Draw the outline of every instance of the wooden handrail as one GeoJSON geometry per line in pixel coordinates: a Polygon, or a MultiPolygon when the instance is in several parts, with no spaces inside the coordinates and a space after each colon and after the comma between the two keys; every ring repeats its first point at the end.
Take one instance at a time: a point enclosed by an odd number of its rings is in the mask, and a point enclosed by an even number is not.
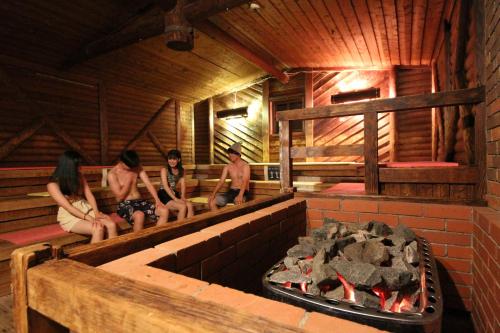
{"type": "Polygon", "coordinates": [[[308,120],[334,117],[360,115],[367,113],[392,112],[437,107],[480,103],[485,101],[485,90],[484,86],[479,86],[481,87],[442,92],[422,95],[417,95],[380,99],[363,102],[352,103],[291,110],[278,112],[277,117],[278,120],[308,120]]]}

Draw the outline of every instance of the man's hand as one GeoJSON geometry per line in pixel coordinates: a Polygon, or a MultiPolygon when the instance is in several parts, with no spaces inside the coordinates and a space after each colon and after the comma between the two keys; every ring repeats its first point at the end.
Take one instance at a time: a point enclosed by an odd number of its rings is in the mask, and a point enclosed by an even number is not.
{"type": "Polygon", "coordinates": [[[211,194],[208,199],[208,204],[210,205],[213,200],[214,200],[215,196],[214,194],[211,194]]]}
{"type": "Polygon", "coordinates": [[[157,200],[155,202],[155,207],[158,208],[166,208],[165,203],[164,205],[161,201],[157,200]]]}
{"type": "Polygon", "coordinates": [[[241,195],[239,194],[235,199],[235,201],[234,199],[235,204],[242,204],[244,202],[243,195],[241,195]]]}

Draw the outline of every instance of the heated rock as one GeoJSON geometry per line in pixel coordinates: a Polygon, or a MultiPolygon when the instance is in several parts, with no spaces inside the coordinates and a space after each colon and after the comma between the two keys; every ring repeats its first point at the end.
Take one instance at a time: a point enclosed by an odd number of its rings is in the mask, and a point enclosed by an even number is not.
{"type": "Polygon", "coordinates": [[[332,219],[326,219],[325,218],[323,227],[325,230],[327,235],[326,238],[328,239],[332,239],[337,234],[339,226],[339,223],[332,219]]]}
{"type": "Polygon", "coordinates": [[[335,243],[338,250],[343,251],[346,246],[353,243],[356,243],[356,239],[354,237],[350,236],[342,238],[341,238],[337,240],[336,241],[335,243]]]}
{"type": "Polygon", "coordinates": [[[309,245],[314,246],[315,242],[313,238],[309,236],[304,236],[306,237],[298,237],[298,243],[302,245],[309,245]]]}
{"type": "Polygon", "coordinates": [[[351,262],[343,260],[336,261],[332,261],[332,265],[335,270],[340,274],[348,281],[356,286],[370,288],[382,282],[381,275],[380,271],[374,265],[366,263],[361,263],[351,262]]]}
{"type": "Polygon", "coordinates": [[[331,265],[325,264],[326,257],[326,253],[324,249],[321,249],[316,255],[313,259],[312,263],[312,267],[311,278],[314,284],[321,286],[327,284],[332,285],[337,279],[336,271],[331,265]]]}
{"type": "Polygon", "coordinates": [[[419,262],[419,255],[417,251],[417,243],[416,241],[412,241],[409,245],[405,247],[404,253],[404,257],[407,263],[412,264],[418,264],[419,262]]]}
{"type": "Polygon", "coordinates": [[[411,278],[411,284],[416,283],[420,280],[419,279],[418,269],[417,269],[411,265],[406,262],[403,257],[396,257],[392,258],[392,268],[402,271],[406,271],[410,273],[411,273],[412,277],[411,278]]]}
{"type": "Polygon", "coordinates": [[[327,238],[327,232],[324,228],[320,228],[312,231],[312,237],[316,242],[319,241],[326,240],[327,238]]]}
{"type": "Polygon", "coordinates": [[[355,243],[347,245],[344,249],[343,252],[346,257],[352,261],[362,261],[363,253],[365,242],[358,242],[360,243],[355,243]]]}
{"type": "Polygon", "coordinates": [[[381,242],[367,241],[365,244],[363,251],[362,261],[376,265],[380,265],[385,262],[389,260],[389,254],[387,249],[381,242]]]}
{"type": "Polygon", "coordinates": [[[284,263],[288,270],[289,269],[290,269],[297,264],[299,258],[288,256],[284,259],[284,263]]]}
{"type": "Polygon", "coordinates": [[[405,239],[406,243],[409,243],[415,240],[416,240],[416,234],[410,229],[404,225],[403,224],[399,224],[394,230],[394,234],[405,239]]]}
{"type": "Polygon", "coordinates": [[[386,299],[385,302],[384,306],[384,310],[388,311],[390,310],[397,299],[398,297],[398,291],[393,291],[392,293],[391,291],[391,296],[386,299]]]}
{"type": "Polygon", "coordinates": [[[325,293],[323,296],[328,299],[342,300],[344,297],[344,289],[342,285],[332,290],[331,290],[325,293]]]}
{"type": "Polygon", "coordinates": [[[315,252],[315,250],[313,246],[305,244],[299,244],[294,246],[287,251],[287,255],[291,257],[301,258],[305,258],[310,256],[314,256],[315,252]]]}
{"type": "Polygon", "coordinates": [[[393,232],[391,228],[387,225],[383,223],[375,221],[372,221],[368,223],[367,229],[372,235],[381,236],[387,236],[393,234],[393,232]]]}
{"type": "Polygon", "coordinates": [[[312,283],[307,285],[307,293],[315,296],[319,296],[321,292],[317,285],[314,283],[312,283]]]}
{"type": "Polygon", "coordinates": [[[380,270],[384,286],[389,290],[398,290],[411,284],[412,282],[412,273],[407,270],[402,270],[390,267],[381,267],[380,270]]]}
{"type": "Polygon", "coordinates": [[[313,259],[307,259],[303,260],[299,260],[297,263],[302,273],[303,272],[305,274],[312,270],[313,259]]]}
{"type": "Polygon", "coordinates": [[[273,274],[271,276],[269,279],[271,282],[278,283],[283,283],[288,282],[295,283],[299,283],[299,284],[304,282],[309,283],[311,282],[311,278],[299,272],[291,270],[287,270],[283,271],[280,271],[273,274]]]}
{"type": "Polygon", "coordinates": [[[377,308],[379,304],[379,298],[375,295],[373,295],[367,292],[355,289],[354,292],[355,299],[357,304],[360,304],[364,306],[373,308],[377,308]]]}
{"type": "Polygon", "coordinates": [[[338,249],[335,239],[330,239],[322,241],[321,241],[316,244],[316,250],[318,251],[323,248],[326,252],[326,256],[329,258],[334,257],[337,255],[338,249]]]}

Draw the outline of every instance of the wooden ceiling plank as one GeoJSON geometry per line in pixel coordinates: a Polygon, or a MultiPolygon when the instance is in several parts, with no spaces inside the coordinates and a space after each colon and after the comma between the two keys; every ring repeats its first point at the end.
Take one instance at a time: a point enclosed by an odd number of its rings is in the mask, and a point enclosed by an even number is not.
{"type": "Polygon", "coordinates": [[[442,15],[439,24],[439,31],[436,37],[436,39],[432,54],[432,60],[436,59],[440,53],[445,41],[444,34],[444,21],[447,20],[449,21],[452,13],[458,0],[445,0],[445,3],[442,15]]]}
{"type": "Polygon", "coordinates": [[[373,65],[378,66],[382,65],[382,50],[379,49],[378,41],[374,31],[374,23],[372,20],[367,4],[365,0],[353,0],[351,3],[351,7],[354,12],[354,16],[359,25],[364,40],[371,58],[373,65]]]}
{"type": "Polygon", "coordinates": [[[398,25],[396,9],[395,0],[389,1],[385,1],[381,0],[384,17],[385,24],[389,47],[391,63],[393,65],[400,65],[401,63],[399,44],[398,35],[398,25]]]}
{"type": "Polygon", "coordinates": [[[351,0],[332,0],[331,3],[338,3],[339,9],[337,13],[343,17],[350,32],[353,40],[363,60],[363,65],[368,66],[374,66],[369,50],[363,35],[355,12],[350,1],[351,0]]]}
{"type": "Polygon", "coordinates": [[[386,25],[385,19],[385,15],[383,7],[381,1],[369,1],[368,4],[369,13],[371,18],[372,24],[378,47],[381,62],[383,66],[388,66],[393,65],[391,58],[391,54],[389,46],[389,32],[386,25]]]}
{"type": "Polygon", "coordinates": [[[412,0],[398,0],[396,2],[398,23],[398,29],[400,49],[401,61],[401,65],[411,65],[411,30],[412,4],[412,0]]]}
{"type": "Polygon", "coordinates": [[[433,50],[437,42],[437,38],[439,34],[440,26],[444,12],[445,0],[433,0],[428,3],[426,18],[426,26],[425,31],[422,42],[423,43],[422,48],[421,65],[426,65],[430,66],[432,60],[432,56],[433,50]]]}
{"type": "Polygon", "coordinates": [[[427,12],[428,0],[413,0],[413,7],[412,30],[411,55],[411,65],[421,65],[422,42],[424,38],[424,34],[426,30],[426,16],[427,12]]]}

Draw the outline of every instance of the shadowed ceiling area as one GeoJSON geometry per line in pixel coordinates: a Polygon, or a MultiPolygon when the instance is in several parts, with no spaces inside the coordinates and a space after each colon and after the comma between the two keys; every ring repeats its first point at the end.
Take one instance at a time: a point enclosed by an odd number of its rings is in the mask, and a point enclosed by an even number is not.
{"type": "Polygon", "coordinates": [[[112,81],[149,90],[157,94],[176,98],[186,102],[194,102],[228,91],[257,80],[268,73],[275,76],[291,68],[337,68],[357,66],[372,67],[399,65],[428,65],[438,52],[443,16],[454,7],[455,1],[435,0],[266,0],[252,1],[258,9],[251,9],[247,1],[185,1],[186,15],[195,28],[193,51],[181,52],[167,49],[163,33],[165,29],[163,5],[168,1],[139,0],[107,1],[88,0],[24,1],[5,0],[0,2],[0,41],[2,45],[1,55],[49,67],[56,70],[88,75],[99,75],[98,79],[112,81]]]}

